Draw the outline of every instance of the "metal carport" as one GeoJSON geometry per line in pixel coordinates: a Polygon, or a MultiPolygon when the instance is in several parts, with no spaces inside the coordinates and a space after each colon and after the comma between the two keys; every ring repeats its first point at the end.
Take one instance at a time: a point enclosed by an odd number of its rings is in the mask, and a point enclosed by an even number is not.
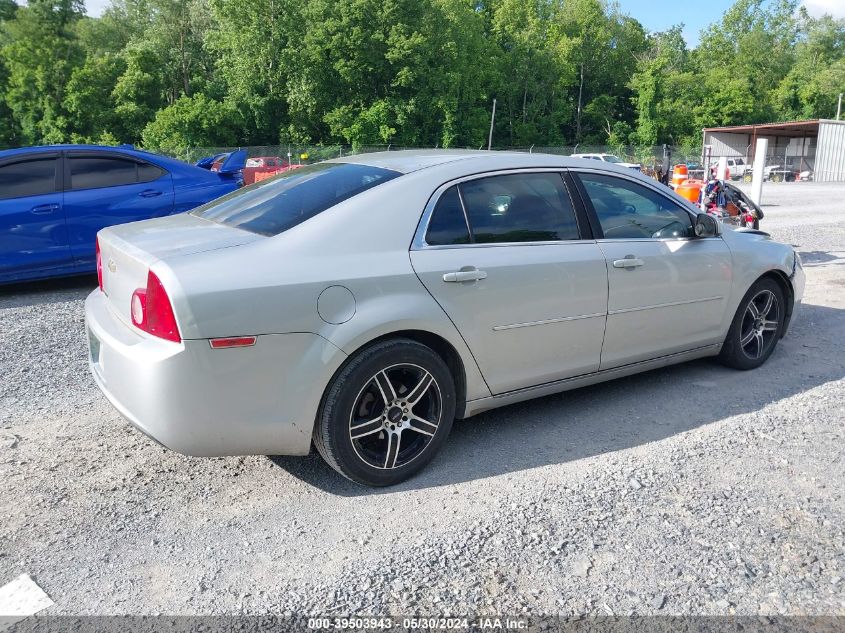
{"type": "Polygon", "coordinates": [[[824,182],[845,181],[845,121],[818,119],[813,120],[703,128],[703,143],[710,146],[712,159],[717,159],[722,156],[731,157],[742,157],[749,164],[753,162],[757,138],[768,138],[769,144],[766,160],[767,165],[781,165],[797,171],[812,170],[814,180],[824,182]]]}

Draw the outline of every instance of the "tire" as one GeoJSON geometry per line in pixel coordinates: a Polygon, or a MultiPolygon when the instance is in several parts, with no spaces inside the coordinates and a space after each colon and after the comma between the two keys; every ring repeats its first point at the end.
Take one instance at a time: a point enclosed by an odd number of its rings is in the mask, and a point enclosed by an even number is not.
{"type": "Polygon", "coordinates": [[[732,322],[718,359],[725,365],[736,369],[745,370],[753,369],[763,364],[773,352],[783,332],[786,307],[784,294],[779,284],[770,278],[763,278],[754,283],[742,300],[732,322]]]}
{"type": "Polygon", "coordinates": [[[357,483],[370,486],[390,486],[406,480],[424,467],[437,453],[448,436],[454,419],[456,394],[453,376],[444,361],[428,347],[410,339],[393,339],[377,343],[358,352],[334,377],[325,393],[316,422],[313,437],[316,448],[325,461],[340,474],[357,483]]]}

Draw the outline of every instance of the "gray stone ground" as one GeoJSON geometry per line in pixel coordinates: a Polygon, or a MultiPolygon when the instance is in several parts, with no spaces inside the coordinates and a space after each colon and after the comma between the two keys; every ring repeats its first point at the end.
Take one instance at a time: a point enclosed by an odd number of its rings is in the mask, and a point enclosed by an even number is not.
{"type": "Polygon", "coordinates": [[[317,458],[187,458],[160,448],[122,421],[94,386],[87,369],[82,303],[94,279],[41,283],[0,290],[0,585],[29,572],[57,603],[47,611],[58,614],[350,613],[715,614],[845,614],[845,185],[786,183],[766,186],[763,229],[800,250],[809,276],[805,302],[790,331],[764,368],[742,374],[703,360],[490,412],[457,424],[442,454],[424,473],[399,487],[377,491],[360,488],[339,477],[317,458]]]}

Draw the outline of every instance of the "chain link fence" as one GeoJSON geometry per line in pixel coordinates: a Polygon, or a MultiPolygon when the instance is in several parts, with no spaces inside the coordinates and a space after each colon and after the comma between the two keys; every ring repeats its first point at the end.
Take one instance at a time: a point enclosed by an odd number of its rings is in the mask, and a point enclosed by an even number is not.
{"type": "MultiPolygon", "coordinates": [[[[509,151],[550,154],[564,156],[591,154],[600,155],[612,161],[640,165],[641,172],[658,179],[663,176],[667,165],[670,173],[673,166],[681,163],[689,165],[690,178],[703,178],[706,160],[700,147],[658,146],[651,147],[584,145],[579,144],[567,146],[543,146],[493,147],[493,151],[509,151]]],[[[200,147],[168,152],[161,152],[190,163],[195,163],[203,158],[238,150],[247,150],[248,158],[255,159],[263,158],[272,160],[274,165],[305,165],[330,159],[365,153],[408,150],[440,149],[435,147],[406,146],[390,144],[353,146],[349,145],[316,145],[292,144],[234,147],[200,147]]],[[[770,181],[791,181],[812,179],[814,156],[793,157],[773,153],[766,158],[764,179],[770,181]]],[[[741,156],[726,157],[730,179],[750,182],[753,157],[741,156]]],[[[720,156],[709,156],[710,167],[715,167],[719,160],[720,156]]],[[[459,149],[484,150],[486,146],[450,148],[459,149]]]]}
{"type": "MultiPolygon", "coordinates": [[[[277,145],[230,147],[198,147],[181,150],[160,152],[193,164],[203,158],[238,150],[246,150],[250,159],[269,158],[291,165],[309,164],[333,158],[340,158],[351,155],[376,152],[429,149],[442,149],[436,146],[405,146],[392,144],[355,146],[347,145],[328,145],[283,144],[277,145]]],[[[693,162],[697,164],[701,161],[701,148],[658,147],[617,147],[585,145],[559,146],[533,146],[504,147],[498,146],[491,148],[495,151],[511,151],[531,153],[541,153],[565,156],[576,154],[599,154],[610,155],[610,160],[641,165],[643,172],[650,174],[659,172],[664,164],[664,151],[668,152],[668,162],[670,166],[679,163],[693,162]]],[[[487,146],[450,148],[455,149],[485,150],[487,146]]]]}

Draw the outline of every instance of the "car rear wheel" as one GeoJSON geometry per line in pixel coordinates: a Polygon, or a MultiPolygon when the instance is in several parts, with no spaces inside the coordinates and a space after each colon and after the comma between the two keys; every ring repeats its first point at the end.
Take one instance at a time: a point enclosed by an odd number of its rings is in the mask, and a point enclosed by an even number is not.
{"type": "Polygon", "coordinates": [[[344,476],[358,483],[373,486],[387,486],[401,482],[419,471],[435,456],[451,430],[455,409],[455,390],[453,378],[445,362],[431,349],[415,341],[407,339],[394,339],[375,344],[361,351],[333,378],[324,398],[314,429],[314,444],[327,463],[344,476]]]}
{"type": "Polygon", "coordinates": [[[774,280],[766,278],[757,281],[748,291],[741,302],[730,328],[719,357],[722,363],[733,368],[745,370],[758,367],[764,363],[772,353],[782,334],[786,309],[783,291],[774,280]]]}

